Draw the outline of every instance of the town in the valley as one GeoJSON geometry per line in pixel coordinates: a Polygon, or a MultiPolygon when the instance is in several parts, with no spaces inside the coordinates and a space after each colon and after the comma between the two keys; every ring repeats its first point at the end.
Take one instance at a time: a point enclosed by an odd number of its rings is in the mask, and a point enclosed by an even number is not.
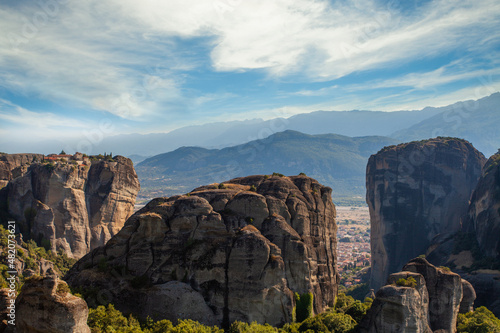
{"type": "Polygon", "coordinates": [[[350,274],[370,265],[370,221],[368,207],[354,207],[336,206],[337,216],[336,220],[338,228],[337,237],[337,245],[338,265],[339,275],[347,277],[340,282],[347,287],[361,283],[360,279],[354,274],[350,274]]]}

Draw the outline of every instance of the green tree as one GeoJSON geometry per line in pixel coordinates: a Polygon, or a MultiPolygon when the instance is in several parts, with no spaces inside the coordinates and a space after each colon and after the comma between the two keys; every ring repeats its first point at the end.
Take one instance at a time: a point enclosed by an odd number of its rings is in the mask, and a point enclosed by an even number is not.
{"type": "Polygon", "coordinates": [[[337,296],[335,304],[335,308],[337,311],[344,312],[351,306],[354,302],[355,301],[353,297],[345,295],[344,293],[339,293],[337,296]]]}
{"type": "Polygon", "coordinates": [[[481,333],[500,332],[500,319],[496,318],[494,314],[485,307],[483,306],[476,309],[475,311],[464,314],[459,314],[457,322],[457,333],[481,333]]]}
{"type": "Polygon", "coordinates": [[[172,323],[168,320],[163,320],[155,322],[152,319],[148,318],[146,326],[144,329],[144,332],[149,333],[163,333],[170,332],[173,328],[174,327],[172,323]]]}
{"type": "Polygon", "coordinates": [[[184,320],[179,320],[177,325],[167,333],[224,333],[223,330],[215,326],[211,327],[203,325],[198,322],[188,319],[184,320]]]}
{"type": "Polygon", "coordinates": [[[277,333],[278,329],[273,327],[268,324],[264,324],[264,325],[253,322],[250,324],[242,322],[237,321],[232,323],[227,333],[277,333]]]}
{"type": "Polygon", "coordinates": [[[329,329],[327,327],[323,322],[319,316],[314,316],[316,317],[306,319],[299,327],[299,332],[307,332],[310,330],[315,333],[330,333],[329,329]]]}
{"type": "Polygon", "coordinates": [[[360,321],[365,315],[368,308],[365,304],[357,300],[346,309],[345,314],[349,315],[353,319],[357,322],[361,322],[360,321]]]}
{"type": "Polygon", "coordinates": [[[127,318],[123,316],[121,312],[115,309],[113,304],[108,304],[108,307],[99,306],[95,309],[89,309],[88,324],[91,329],[93,333],[96,332],[111,332],[112,329],[118,329],[122,327],[126,327],[128,324],[127,318]]]}
{"type": "Polygon", "coordinates": [[[355,320],[349,315],[340,313],[328,312],[320,315],[319,316],[324,324],[328,328],[331,333],[349,333],[353,331],[357,324],[355,320]]]}

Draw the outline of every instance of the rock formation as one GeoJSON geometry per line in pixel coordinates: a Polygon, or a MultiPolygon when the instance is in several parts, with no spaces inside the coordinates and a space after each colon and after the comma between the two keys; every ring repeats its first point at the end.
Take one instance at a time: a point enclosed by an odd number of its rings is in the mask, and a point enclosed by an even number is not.
{"type": "Polygon", "coordinates": [[[16,332],[33,333],[45,332],[58,333],[90,333],[90,329],[87,325],[87,319],[89,311],[86,302],[82,299],[71,294],[68,285],[63,281],[54,276],[48,276],[43,278],[39,277],[33,277],[26,282],[16,300],[16,332]]]}
{"type": "Polygon", "coordinates": [[[471,283],[477,293],[476,306],[485,306],[497,316],[500,316],[500,301],[497,296],[500,292],[500,156],[500,152],[490,157],[483,169],[481,177],[473,193],[467,216],[463,224],[461,232],[452,237],[437,237],[427,256],[428,260],[435,264],[453,267],[465,279],[471,283]]]}
{"type": "Polygon", "coordinates": [[[391,274],[388,279],[387,285],[379,289],[371,308],[361,322],[358,330],[363,333],[394,332],[410,332],[417,333],[446,332],[451,333],[456,332],[456,325],[458,314],[472,311],[475,295],[474,288],[466,281],[461,279],[459,275],[434,266],[422,258],[415,258],[405,265],[402,272],[391,274]],[[413,279],[413,284],[409,279],[413,279]]]}
{"type": "Polygon", "coordinates": [[[429,326],[428,315],[429,298],[423,276],[419,274],[408,272],[401,272],[390,275],[388,282],[389,284],[379,289],[376,294],[373,304],[367,314],[360,323],[359,332],[364,333],[379,333],[386,332],[431,333],[432,331],[429,326]],[[416,282],[416,287],[399,286],[395,283],[400,279],[406,279],[412,276],[416,282]]]}
{"type": "Polygon", "coordinates": [[[500,317],[500,298],[497,296],[500,295],[500,271],[496,270],[478,270],[471,273],[461,273],[461,276],[465,279],[472,285],[477,296],[475,303],[475,307],[485,306],[498,317],[500,317]]]}
{"type": "Polygon", "coordinates": [[[193,318],[204,323],[228,325],[235,320],[279,325],[291,321],[294,303],[293,292],[301,294],[310,292],[314,294],[314,312],[322,312],[326,306],[332,306],[337,293],[338,277],[336,269],[336,238],[335,209],[331,197],[331,189],[306,176],[283,177],[276,175],[238,178],[221,184],[199,187],[186,195],[155,199],[129,219],[122,230],[104,246],[94,250],[75,264],[65,279],[73,286],[105,291],[86,300],[98,303],[100,298],[110,301],[123,313],[134,313],[142,317],[150,316],[155,319],[193,318]]]}
{"type": "Polygon", "coordinates": [[[10,299],[9,295],[10,289],[6,288],[2,288],[1,290],[0,288],[0,331],[1,333],[6,332],[7,328],[8,326],[9,328],[8,320],[10,319],[8,315],[10,311],[7,307],[11,306],[10,299]]]}
{"type": "Polygon", "coordinates": [[[461,313],[465,313],[473,311],[473,306],[476,299],[477,298],[475,290],[471,283],[463,279],[461,280],[462,284],[462,299],[460,303],[460,307],[459,312],[461,313]]]}
{"type": "Polygon", "coordinates": [[[452,234],[460,228],[462,218],[466,215],[471,194],[476,185],[485,161],[484,156],[465,140],[449,138],[437,138],[418,142],[413,142],[385,148],[370,157],[367,167],[367,202],[370,210],[371,228],[371,248],[372,260],[371,285],[375,290],[384,284],[389,274],[400,270],[409,259],[425,253],[433,238],[438,235],[452,234]]]}
{"type": "MultiPolygon", "coordinates": [[[[433,331],[439,330],[443,330],[447,332],[454,332],[456,329],[456,322],[463,296],[462,285],[462,280],[460,276],[450,271],[433,266],[426,260],[422,258],[417,258],[412,260],[403,267],[403,271],[408,271],[421,274],[424,278],[429,297],[429,324],[433,331]]],[[[470,304],[470,299],[465,300],[470,304]]],[[[468,307],[464,306],[468,310],[468,307]]]]}
{"type": "Polygon", "coordinates": [[[33,163],[42,162],[44,155],[38,154],[0,154],[0,189],[6,186],[9,181],[22,175],[26,172],[29,166],[33,163]]]}
{"type": "Polygon", "coordinates": [[[473,233],[477,240],[482,253],[486,256],[500,260],[500,152],[490,157],[490,158],[484,167],[482,175],[472,196],[466,228],[466,231],[473,233]]]}
{"type": "Polygon", "coordinates": [[[87,253],[92,249],[102,245],[120,230],[128,217],[132,214],[135,201],[139,188],[139,182],[131,161],[118,155],[112,160],[93,161],[91,166],[66,164],[61,163],[55,165],[35,163],[30,166],[24,174],[10,181],[6,189],[7,193],[8,212],[16,221],[18,226],[23,234],[34,239],[40,243],[49,241],[52,251],[63,250],[69,256],[79,258],[87,253]]]}

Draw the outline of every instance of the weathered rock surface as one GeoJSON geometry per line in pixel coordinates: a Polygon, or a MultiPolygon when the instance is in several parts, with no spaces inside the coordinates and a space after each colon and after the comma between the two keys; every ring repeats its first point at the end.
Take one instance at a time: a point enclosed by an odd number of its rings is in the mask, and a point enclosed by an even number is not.
{"type": "Polygon", "coordinates": [[[9,321],[8,315],[10,311],[7,307],[11,305],[10,300],[9,294],[10,290],[7,288],[3,288],[1,289],[0,290],[0,332],[5,332],[8,326],[8,319],[9,321]]]}
{"type": "Polygon", "coordinates": [[[474,288],[457,274],[435,267],[422,258],[415,258],[405,265],[402,272],[391,274],[388,279],[388,284],[379,290],[371,308],[360,324],[360,332],[368,332],[372,333],[383,332],[412,332],[417,333],[430,332],[456,332],[456,323],[459,311],[464,313],[470,311],[474,303],[475,295],[474,288]],[[407,284],[411,276],[416,282],[413,286],[407,284]]]}
{"type": "Polygon", "coordinates": [[[32,237],[40,243],[44,240],[50,240],[52,251],[63,250],[69,256],[79,258],[87,253],[92,249],[102,245],[120,230],[126,220],[133,212],[136,197],[139,190],[139,182],[131,161],[118,155],[111,161],[101,161],[93,162],[91,166],[64,164],[57,164],[52,167],[47,164],[32,164],[24,174],[10,181],[6,189],[9,214],[14,217],[22,233],[26,236],[32,237]]]}
{"type": "Polygon", "coordinates": [[[462,284],[462,299],[460,303],[459,313],[467,313],[473,311],[473,306],[476,299],[477,298],[475,290],[473,286],[467,281],[463,279],[461,280],[462,284]]]}
{"type": "Polygon", "coordinates": [[[378,290],[374,301],[369,311],[359,325],[358,331],[362,333],[377,333],[394,332],[417,333],[431,333],[427,320],[427,314],[424,310],[422,302],[422,296],[415,288],[392,285],[386,285],[378,290]]]}
{"type": "Polygon", "coordinates": [[[89,311],[86,302],[82,299],[73,295],[68,292],[69,288],[66,283],[53,276],[52,277],[36,278],[29,280],[23,287],[16,301],[16,328],[17,332],[31,333],[90,333],[90,329],[87,325],[87,319],[89,311]]]}
{"type": "Polygon", "coordinates": [[[98,303],[104,296],[125,313],[134,313],[142,317],[152,316],[156,319],[192,318],[208,324],[226,325],[235,320],[279,325],[292,320],[293,292],[314,294],[314,312],[322,312],[326,306],[332,306],[337,293],[338,279],[336,268],[336,238],[335,209],[331,197],[331,189],[306,176],[285,177],[273,176],[250,176],[231,180],[218,187],[213,185],[197,188],[187,195],[155,199],[129,219],[122,230],[104,246],[94,250],[76,263],[65,278],[72,286],[93,287],[107,292],[87,301],[98,303]],[[188,295],[183,302],[176,302],[173,308],[171,304],[177,295],[188,295]]]}
{"type": "Polygon", "coordinates": [[[500,292],[500,241],[500,152],[491,157],[483,168],[482,175],[472,195],[470,206],[461,231],[452,237],[437,237],[428,251],[427,259],[435,264],[453,267],[465,279],[471,283],[477,294],[477,298],[475,302],[477,306],[485,306],[493,312],[496,316],[500,316],[500,301],[497,296],[500,292]]]}
{"type": "Polygon", "coordinates": [[[0,189],[6,186],[9,181],[22,175],[26,172],[30,164],[35,163],[41,162],[45,155],[37,154],[0,154],[0,189]]]}
{"type": "Polygon", "coordinates": [[[490,158],[484,167],[482,175],[472,196],[466,227],[468,232],[472,232],[476,237],[482,253],[487,256],[500,260],[500,152],[490,157],[490,158]]]}
{"type": "Polygon", "coordinates": [[[485,306],[497,316],[500,317],[500,298],[497,296],[500,295],[500,271],[488,270],[481,270],[470,273],[462,273],[462,278],[466,279],[473,287],[477,297],[474,303],[476,307],[485,306]]]}
{"type": "MultiPolygon", "coordinates": [[[[415,258],[403,267],[403,271],[408,271],[421,274],[424,278],[429,297],[429,324],[433,331],[440,330],[444,330],[444,332],[455,332],[457,319],[463,296],[462,285],[462,279],[458,274],[433,266],[426,260],[422,258],[415,258]]],[[[471,302],[472,295],[468,294],[466,301],[471,302]]]]}
{"type": "Polygon", "coordinates": [[[371,226],[371,251],[372,257],[371,286],[376,289],[384,284],[389,274],[400,270],[409,259],[425,253],[435,236],[450,234],[459,230],[462,219],[467,213],[470,196],[476,185],[485,161],[485,157],[469,143],[461,139],[437,138],[418,142],[413,142],[385,148],[370,158],[367,167],[367,202],[370,210],[371,226]]]}

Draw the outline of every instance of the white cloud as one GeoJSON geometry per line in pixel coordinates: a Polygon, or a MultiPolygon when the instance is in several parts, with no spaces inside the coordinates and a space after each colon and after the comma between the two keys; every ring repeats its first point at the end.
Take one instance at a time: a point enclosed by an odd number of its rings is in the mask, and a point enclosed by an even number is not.
{"type": "Polygon", "coordinates": [[[16,105],[6,100],[0,99],[0,119],[5,122],[9,122],[18,125],[28,125],[33,128],[46,129],[57,127],[76,129],[82,129],[89,128],[90,124],[67,117],[48,112],[34,112],[16,105]]]}
{"type": "MultiPolygon", "coordinates": [[[[216,71],[244,71],[256,69],[265,70],[274,78],[299,77],[308,82],[334,79],[354,72],[387,67],[454,50],[480,48],[499,38],[500,3],[496,0],[433,1],[410,16],[401,14],[397,8],[383,7],[374,0],[352,1],[298,0],[293,1],[223,0],[204,1],[194,0],[87,0],[47,0],[36,3],[22,2],[20,7],[0,6],[0,31],[8,32],[0,38],[0,85],[12,91],[53,101],[59,104],[106,111],[127,119],[152,119],[172,104],[178,108],[198,106],[214,99],[209,95],[194,100],[183,91],[184,80],[179,71],[193,70],[206,61],[184,44],[191,38],[201,38],[210,55],[211,64],[216,71]],[[39,4],[55,3],[59,5],[48,10],[39,4]]],[[[444,83],[475,74],[469,73],[453,74],[438,70],[432,73],[407,75],[399,85],[406,84],[417,88],[444,83]]],[[[335,86],[318,91],[304,90],[298,95],[311,96],[328,95],[335,86]]],[[[379,84],[398,86],[397,82],[388,80],[379,84]]]]}
{"type": "Polygon", "coordinates": [[[181,83],[173,73],[176,68],[183,68],[182,63],[179,59],[170,59],[169,53],[162,50],[147,50],[152,44],[143,38],[141,30],[136,31],[134,26],[98,3],[67,1],[67,3],[58,5],[52,16],[36,5],[23,7],[23,12],[10,8],[0,8],[0,30],[9,32],[0,39],[0,74],[0,85],[19,94],[47,99],[62,105],[89,109],[103,110],[127,119],[136,119],[159,111],[162,102],[174,100],[180,97],[179,87],[181,83]],[[48,18],[43,21],[40,17],[48,18]]]}
{"type": "MultiPolygon", "coordinates": [[[[406,74],[401,76],[383,80],[375,80],[359,84],[346,85],[342,88],[347,92],[365,91],[371,89],[402,87],[413,88],[418,90],[433,89],[437,87],[451,83],[454,83],[466,80],[476,80],[477,83],[485,81],[493,81],[492,77],[500,75],[500,68],[482,69],[477,69],[476,64],[464,64],[461,62],[454,62],[431,71],[406,74]]],[[[313,95],[317,91],[311,91],[310,94],[313,95]]],[[[323,92],[322,88],[316,93],[323,92]]],[[[323,88],[327,90],[328,88],[323,88]]],[[[299,94],[300,92],[295,93],[299,94]]]]}
{"type": "Polygon", "coordinates": [[[390,101],[390,98],[386,98],[384,109],[388,111],[407,110],[418,110],[429,106],[434,107],[439,107],[451,105],[459,101],[477,100],[490,95],[496,92],[500,91],[500,82],[491,82],[485,81],[474,85],[447,93],[437,92],[422,97],[416,96],[406,96],[406,98],[395,101],[390,101]]]}

